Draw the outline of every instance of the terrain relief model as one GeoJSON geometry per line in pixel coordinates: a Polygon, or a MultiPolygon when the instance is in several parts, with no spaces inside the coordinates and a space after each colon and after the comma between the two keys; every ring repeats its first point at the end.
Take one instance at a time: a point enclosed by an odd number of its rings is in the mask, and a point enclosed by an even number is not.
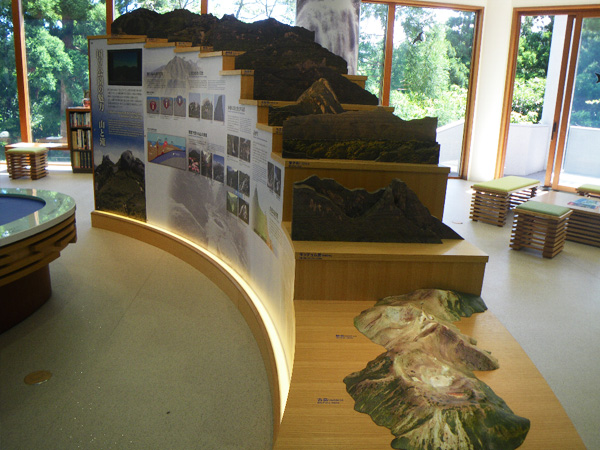
{"type": "Polygon", "coordinates": [[[386,187],[373,192],[358,188],[349,190],[332,179],[321,179],[315,175],[294,184],[293,191],[292,222],[292,239],[300,241],[392,242],[399,243],[424,243],[439,244],[444,239],[462,239],[455,231],[430,214],[429,210],[422,204],[415,193],[401,180],[395,179],[386,187]]]}
{"type": "Polygon", "coordinates": [[[111,27],[111,34],[144,35],[150,38],[161,38],[176,42],[191,42],[193,46],[198,46],[215,51],[233,51],[244,52],[235,58],[235,69],[254,70],[254,98],[264,100],[294,101],[319,78],[325,78],[329,80],[339,99],[344,103],[355,103],[373,105],[378,105],[378,98],[343,76],[348,73],[347,62],[341,57],[333,53],[315,42],[315,33],[304,28],[283,24],[274,19],[269,19],[248,23],[243,22],[230,15],[225,15],[220,19],[210,14],[197,14],[181,9],[162,14],[141,8],[116,18],[111,27]]]}
{"type": "Polygon", "coordinates": [[[170,41],[189,42],[193,45],[216,51],[238,51],[235,61],[235,69],[254,70],[253,99],[260,100],[298,102],[300,106],[270,106],[269,125],[283,127],[283,158],[318,158],[372,160],[386,162],[438,164],[440,147],[436,140],[437,118],[426,118],[404,121],[386,109],[346,111],[342,105],[366,105],[375,107],[380,103],[377,97],[347,77],[348,65],[344,59],[315,42],[315,33],[304,28],[283,24],[272,18],[247,24],[227,14],[220,19],[210,14],[199,15],[182,9],[163,14],[141,8],[116,18],[111,29],[113,34],[144,35],[150,38],[164,38],[170,41]]]}
{"type": "Polygon", "coordinates": [[[347,391],[355,401],[355,410],[370,415],[376,424],[389,428],[395,437],[391,443],[391,448],[409,450],[474,450],[515,449],[522,444],[530,428],[530,421],[514,414],[504,401],[494,393],[490,387],[476,378],[473,372],[498,369],[498,361],[487,352],[476,347],[476,341],[460,332],[452,323],[488,309],[480,297],[451,291],[433,290],[416,290],[408,294],[384,298],[355,318],[354,323],[357,329],[374,342],[383,346],[386,350],[362,370],[348,375],[344,380],[347,391]]]}

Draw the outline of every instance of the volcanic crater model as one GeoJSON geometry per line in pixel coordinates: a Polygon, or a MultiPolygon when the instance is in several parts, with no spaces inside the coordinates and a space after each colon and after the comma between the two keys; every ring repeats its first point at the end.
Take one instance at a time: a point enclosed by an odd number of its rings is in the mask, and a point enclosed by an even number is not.
{"type": "Polygon", "coordinates": [[[315,175],[294,184],[293,191],[292,230],[292,239],[302,241],[392,242],[405,243],[441,243],[443,239],[462,239],[457,233],[430,214],[428,209],[421,203],[415,193],[401,180],[395,179],[386,187],[371,193],[363,189],[348,189],[331,179],[321,179],[315,175]]]}
{"type": "Polygon", "coordinates": [[[357,329],[373,341],[384,346],[387,351],[368,363],[364,370],[345,376],[346,389],[355,401],[355,410],[369,414],[377,425],[388,427],[395,437],[391,444],[392,448],[410,450],[472,450],[515,449],[522,444],[530,428],[530,420],[515,415],[502,399],[495,394],[490,387],[476,378],[472,370],[495,370],[499,364],[488,352],[478,349],[475,340],[463,334],[451,323],[487,309],[480,297],[451,291],[433,290],[416,290],[408,294],[384,298],[355,318],[354,322],[357,329]]]}

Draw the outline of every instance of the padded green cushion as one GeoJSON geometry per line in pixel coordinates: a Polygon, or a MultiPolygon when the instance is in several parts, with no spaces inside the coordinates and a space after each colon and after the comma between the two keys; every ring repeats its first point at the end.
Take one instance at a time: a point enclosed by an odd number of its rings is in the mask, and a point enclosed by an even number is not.
{"type": "Polygon", "coordinates": [[[22,146],[24,147],[18,147],[4,150],[10,154],[11,153],[23,153],[27,154],[36,153],[42,153],[47,151],[49,150],[45,147],[28,147],[22,146]]]}
{"type": "Polygon", "coordinates": [[[600,185],[587,184],[583,184],[576,189],[578,190],[587,192],[591,192],[595,193],[600,194],[600,185]]]}
{"type": "Polygon", "coordinates": [[[508,192],[528,187],[534,186],[540,183],[539,180],[515,176],[507,176],[505,177],[486,182],[474,184],[472,187],[482,189],[490,189],[495,191],[508,192]]]}
{"type": "Polygon", "coordinates": [[[570,208],[530,200],[517,206],[515,209],[518,210],[522,210],[539,213],[547,215],[555,216],[559,217],[569,212],[570,208]]]}

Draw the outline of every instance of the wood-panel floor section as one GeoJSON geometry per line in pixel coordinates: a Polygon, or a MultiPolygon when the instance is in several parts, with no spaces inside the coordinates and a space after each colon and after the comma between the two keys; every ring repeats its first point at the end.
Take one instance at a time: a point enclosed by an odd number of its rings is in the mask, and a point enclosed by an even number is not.
{"type": "MultiPolygon", "coordinates": [[[[389,449],[393,436],[387,428],[377,426],[368,415],[354,411],[354,401],[346,392],[343,378],[352,372],[362,370],[366,364],[384,351],[383,347],[373,343],[354,327],[353,320],[361,311],[372,306],[375,302],[296,300],[296,352],[291,387],[283,419],[275,446],[276,450],[301,449],[353,449],[360,450],[389,449]]],[[[457,325],[465,333],[476,338],[480,347],[489,351],[500,360],[500,369],[489,372],[478,372],[477,376],[494,390],[516,414],[530,418],[531,428],[525,441],[519,449],[543,449],[558,448],[581,449],[585,448],[569,418],[544,379],[520,346],[490,311],[461,320],[457,325]]]]}

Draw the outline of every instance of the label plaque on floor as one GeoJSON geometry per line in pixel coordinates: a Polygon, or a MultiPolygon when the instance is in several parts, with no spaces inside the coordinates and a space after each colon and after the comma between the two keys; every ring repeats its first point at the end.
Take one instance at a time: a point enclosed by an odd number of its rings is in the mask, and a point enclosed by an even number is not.
{"type": "Polygon", "coordinates": [[[24,382],[29,385],[39,384],[43,383],[47,381],[52,377],[52,373],[44,370],[39,370],[41,371],[36,371],[29,374],[24,378],[24,382]]]}

